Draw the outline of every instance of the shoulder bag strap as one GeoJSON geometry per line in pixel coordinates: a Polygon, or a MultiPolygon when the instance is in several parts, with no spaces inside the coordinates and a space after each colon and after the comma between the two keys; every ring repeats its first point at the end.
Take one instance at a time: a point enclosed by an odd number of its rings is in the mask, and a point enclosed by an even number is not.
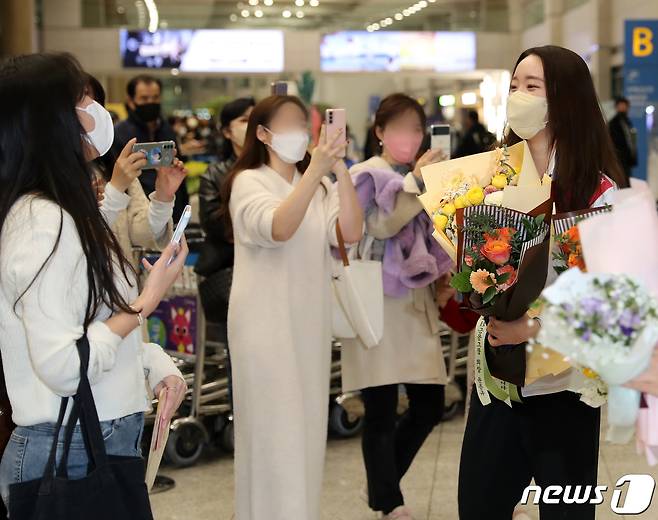
{"type": "Polygon", "coordinates": [[[46,495],[50,494],[55,474],[55,468],[58,440],[62,425],[68,404],[68,397],[63,397],[61,401],[59,414],[54,433],[49,456],[39,489],[39,495],[46,495]]]}
{"type": "Polygon", "coordinates": [[[74,399],[78,403],[80,411],[81,430],[86,442],[90,463],[98,469],[108,466],[108,460],[97,411],[87,373],[88,371],[90,352],[90,347],[86,332],[77,342],[77,346],[80,358],[80,382],[77,393],[74,399]]]}
{"type": "Polygon", "coordinates": [[[336,223],[336,231],[338,246],[341,258],[344,266],[347,267],[350,265],[348,256],[340,225],[338,221],[336,223]]]}

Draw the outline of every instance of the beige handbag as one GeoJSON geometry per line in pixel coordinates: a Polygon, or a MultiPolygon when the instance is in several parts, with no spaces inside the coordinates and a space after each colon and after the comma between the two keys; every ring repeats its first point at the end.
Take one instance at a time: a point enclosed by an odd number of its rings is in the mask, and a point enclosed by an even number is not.
{"type": "MultiPolygon", "coordinates": [[[[369,260],[350,258],[347,252],[340,227],[337,223],[336,229],[341,261],[336,261],[334,265],[333,281],[332,285],[333,293],[332,318],[333,334],[336,339],[353,339],[358,337],[366,348],[371,348],[379,344],[383,335],[384,304],[382,268],[381,262],[369,260]]],[[[362,258],[367,258],[373,239],[367,238],[362,258]]]]}

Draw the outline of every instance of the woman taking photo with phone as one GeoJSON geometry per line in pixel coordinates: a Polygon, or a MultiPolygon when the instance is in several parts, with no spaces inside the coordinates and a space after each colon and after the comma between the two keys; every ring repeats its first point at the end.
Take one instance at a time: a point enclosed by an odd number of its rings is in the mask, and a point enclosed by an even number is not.
{"type": "MultiPolygon", "coordinates": [[[[165,388],[171,393],[166,415],[170,419],[185,394],[185,382],[167,354],[155,344],[143,344],[139,324],[152,312],[181,271],[188,250],[184,242],[179,249],[171,244],[153,266],[144,263],[150,274],[141,295],[136,290],[136,276],[99,209],[89,164],[107,143],[95,134],[106,112],[86,94],[86,75],[72,56],[64,54],[36,54],[10,58],[0,69],[0,174],[0,322],[0,346],[5,377],[16,426],[0,464],[0,491],[6,504],[10,498],[9,485],[43,477],[62,397],[76,394],[81,365],[75,342],[85,334],[90,342],[89,375],[108,455],[139,457],[144,412],[151,405],[144,382],[146,371],[149,385],[157,394],[165,388]]],[[[70,479],[85,477],[88,462],[81,431],[75,427],[68,467],[70,479]]]]}
{"type": "Polygon", "coordinates": [[[409,273],[410,278],[422,277],[427,281],[401,291],[388,287],[384,276],[384,331],[382,341],[372,349],[366,349],[359,340],[342,340],[343,391],[360,389],[365,407],[365,424],[362,442],[363,454],[367,475],[367,497],[370,507],[385,514],[385,518],[411,520],[411,511],[405,505],[400,483],[427,437],[439,422],[443,413],[446,370],[439,333],[439,312],[430,283],[450,269],[451,262],[446,254],[434,244],[428,231],[429,222],[417,197],[424,189],[420,168],[445,158],[440,150],[429,150],[417,159],[426,131],[426,115],[417,101],[404,94],[393,94],[382,101],[376,113],[374,131],[379,143],[379,154],[350,169],[361,196],[362,176],[368,175],[379,185],[398,183],[399,187],[391,213],[378,210],[371,200],[364,202],[367,216],[366,235],[360,248],[362,253],[391,267],[391,272],[403,268],[394,261],[389,265],[385,256],[403,234],[418,230],[414,242],[420,246],[413,251],[425,251],[417,256],[410,254],[407,263],[419,265],[430,262],[434,277],[420,272],[409,273]],[[410,407],[402,418],[398,418],[398,385],[404,383],[410,407]],[[368,254],[362,245],[375,239],[368,254]],[[438,258],[427,251],[433,246],[438,253],[438,258]]]}
{"type": "MultiPolygon", "coordinates": [[[[172,236],[172,217],[176,192],[188,174],[179,158],[175,160],[174,166],[158,168],[154,192],[147,197],[139,181],[139,177],[147,163],[143,153],[131,151],[137,139],[131,139],[122,150],[118,157],[113,157],[110,150],[99,150],[100,156],[91,163],[95,176],[94,180],[101,207],[101,212],[115,234],[124,254],[135,268],[139,267],[133,253],[134,248],[153,250],[161,250],[167,246],[172,236]]],[[[106,93],[99,81],[88,74],[88,95],[101,106],[105,106],[106,93]]],[[[111,120],[103,113],[104,124],[100,126],[95,135],[108,141],[114,130],[111,120]]]]}
{"type": "Polygon", "coordinates": [[[327,414],[331,353],[331,267],[330,244],[337,245],[336,226],[339,222],[346,242],[357,242],[361,238],[363,222],[362,213],[347,169],[339,158],[344,150],[344,134],[325,142],[324,129],[318,146],[308,155],[308,112],[300,99],[290,96],[271,96],[257,104],[250,117],[243,151],[225,185],[226,195],[235,246],[235,264],[228,319],[228,332],[234,381],[236,520],[319,520],[322,480],[327,431],[327,414]],[[339,181],[334,186],[324,177],[332,171],[339,181]]]}
{"type": "MultiPolygon", "coordinates": [[[[482,406],[477,392],[473,392],[462,450],[459,481],[459,508],[461,520],[510,519],[523,491],[533,478],[538,486],[596,486],[599,450],[600,409],[591,407],[580,400],[578,389],[583,387],[579,371],[570,369],[556,377],[548,376],[520,389],[521,402],[513,402],[511,407],[492,396],[490,405],[482,406]]],[[[604,205],[611,202],[611,194],[624,178],[608,133],[587,64],[574,52],[554,45],[528,49],[518,59],[512,79],[508,104],[508,122],[510,130],[505,142],[510,145],[526,139],[539,175],[552,175],[555,201],[558,212],[570,212],[604,205]]],[[[527,341],[537,335],[542,323],[526,316],[514,322],[489,321],[486,347],[494,357],[500,346],[515,346],[523,350],[527,341]]],[[[566,504],[561,501],[556,504],[540,504],[541,520],[594,520],[596,507],[591,504],[566,504]]],[[[554,268],[549,265],[549,279],[553,277],[554,268]]]]}

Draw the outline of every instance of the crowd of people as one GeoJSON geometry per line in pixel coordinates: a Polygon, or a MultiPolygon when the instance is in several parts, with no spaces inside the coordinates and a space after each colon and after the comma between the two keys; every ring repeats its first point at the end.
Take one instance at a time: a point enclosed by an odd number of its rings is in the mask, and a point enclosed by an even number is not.
{"type": "MultiPolygon", "coordinates": [[[[448,159],[440,150],[428,149],[426,112],[414,98],[399,92],[383,98],[373,119],[371,157],[348,168],[344,160],[346,135],[328,135],[323,126],[318,142],[309,143],[309,108],[297,97],[277,94],[264,99],[240,98],[225,105],[218,117],[219,146],[209,119],[164,117],[161,106],[162,84],[157,78],[141,74],[127,84],[127,119],[113,125],[102,85],[67,54],[35,54],[11,58],[0,69],[0,351],[14,425],[0,464],[0,493],[11,514],[16,485],[42,478],[49,463],[49,447],[66,438],[79,449],[57,454],[73,480],[86,477],[89,463],[82,426],[60,431],[68,398],[77,394],[81,367],[86,367],[108,456],[140,458],[141,434],[152,394],[169,393],[163,420],[170,420],[186,394],[184,378],[160,346],[144,342],[141,327],[180,274],[189,251],[185,241],[171,243],[172,230],[189,201],[184,164],[177,158],[171,166],[149,169],[143,153],[132,151],[136,143],[174,140],[181,157],[209,152],[216,157],[200,180],[199,217],[206,238],[197,265],[205,311],[212,321],[226,323],[232,370],[235,423],[235,520],[319,520],[327,426],[326,408],[330,374],[332,252],[343,241],[363,259],[382,261],[387,269],[404,269],[393,253],[403,239],[415,245],[437,275],[433,280],[411,279],[412,289],[384,282],[384,333],[378,347],[366,350],[358,338],[342,342],[343,386],[361,392],[366,413],[362,444],[367,483],[361,493],[371,509],[388,519],[411,520],[400,483],[426,439],[442,418],[447,371],[438,337],[441,320],[463,334],[473,329],[478,317],[460,306],[449,283],[452,261],[431,239],[432,225],[417,197],[424,192],[422,167],[448,159]],[[131,254],[135,246],[163,251],[157,263],[137,262],[131,254]],[[403,384],[410,403],[406,413],[398,418],[398,387],[403,384]],[[78,356],[83,337],[90,345],[88,363],[78,356]],[[140,291],[136,279],[139,268],[149,273],[140,291]]],[[[576,54],[558,46],[528,49],[517,59],[510,87],[508,146],[526,140],[538,172],[552,176],[557,211],[577,211],[610,203],[613,191],[626,186],[636,157],[626,99],[617,101],[618,114],[608,131],[586,63],[576,54]]],[[[597,485],[600,413],[559,384],[521,388],[522,398],[510,406],[494,397],[487,407],[473,394],[461,455],[458,502],[461,520],[511,519],[524,489],[534,477],[538,485],[597,485]]],[[[536,336],[542,323],[526,315],[514,322],[488,321],[487,349],[523,345],[536,336]]],[[[479,121],[477,112],[468,112],[457,157],[492,149],[496,140],[479,121]]],[[[541,520],[594,519],[594,504],[541,504],[541,520]]],[[[657,366],[637,384],[645,391],[656,391],[657,366]]]]}

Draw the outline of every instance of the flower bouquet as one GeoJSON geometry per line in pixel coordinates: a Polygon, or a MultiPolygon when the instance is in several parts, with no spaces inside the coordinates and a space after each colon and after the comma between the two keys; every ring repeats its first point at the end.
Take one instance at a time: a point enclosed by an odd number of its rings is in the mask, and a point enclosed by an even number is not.
{"type": "Polygon", "coordinates": [[[658,340],[658,305],[652,295],[637,281],[626,275],[584,273],[576,267],[565,272],[553,285],[543,292],[542,326],[537,341],[559,352],[574,366],[581,369],[583,374],[595,382],[583,388],[583,400],[592,405],[601,404],[607,395],[609,403],[608,420],[610,427],[608,439],[627,442],[634,431],[630,427],[636,422],[640,399],[640,392],[620,386],[640,374],[648,365],[652,352],[658,340]],[[591,395],[592,391],[600,395],[591,395]]]}
{"type": "Polygon", "coordinates": [[[556,247],[553,252],[553,266],[556,272],[560,274],[573,267],[578,267],[581,271],[586,271],[586,267],[583,255],[582,246],[578,229],[578,224],[587,219],[599,214],[609,212],[612,208],[609,206],[602,207],[567,213],[558,214],[553,216],[554,235],[554,239],[556,247]]]}
{"type": "Polygon", "coordinates": [[[587,275],[574,268],[563,274],[554,285],[543,293],[549,303],[542,313],[543,325],[539,341],[550,341],[551,347],[578,364],[594,383],[584,395],[586,402],[597,392],[604,398],[608,384],[609,422],[608,440],[626,442],[631,437],[638,417],[638,447],[645,451],[650,461],[655,461],[654,452],[658,452],[658,424],[648,422],[649,417],[658,416],[658,402],[647,397],[645,408],[640,408],[640,394],[635,390],[621,386],[648,368],[656,342],[656,300],[658,293],[658,219],[652,194],[646,183],[632,179],[632,188],[615,191],[613,205],[610,210],[579,223],[578,228],[587,275]],[[561,323],[570,320],[570,327],[553,327],[550,322],[561,323]],[[551,334],[562,334],[562,339],[546,339],[551,334]]]}
{"type": "MultiPolygon", "coordinates": [[[[422,171],[427,191],[420,199],[435,225],[434,236],[455,261],[458,270],[452,285],[463,295],[467,306],[486,317],[492,316],[505,321],[513,321],[523,316],[544,287],[548,271],[552,206],[550,178],[539,176],[526,143],[522,142],[511,147],[425,167],[422,171]]],[[[525,381],[525,349],[512,346],[485,348],[486,334],[480,330],[487,325],[482,322],[475,335],[481,340],[478,356],[482,353],[479,364],[487,369],[497,384],[502,381],[521,386],[525,381]]]]}

